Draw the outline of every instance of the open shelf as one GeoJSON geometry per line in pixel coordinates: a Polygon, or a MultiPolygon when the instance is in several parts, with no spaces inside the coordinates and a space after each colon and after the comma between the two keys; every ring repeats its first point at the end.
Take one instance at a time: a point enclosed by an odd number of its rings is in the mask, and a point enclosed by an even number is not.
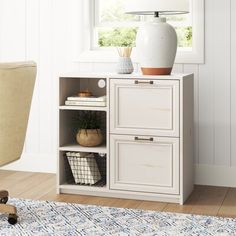
{"type": "Polygon", "coordinates": [[[64,106],[59,106],[59,109],[62,110],[81,110],[96,111],[107,111],[107,107],[101,107],[85,106],[72,106],[62,105],[64,106]]]}
{"type": "Polygon", "coordinates": [[[66,155],[67,151],[60,151],[59,154],[60,155],[59,162],[60,175],[59,184],[59,188],[67,189],[71,188],[75,190],[87,190],[102,189],[106,188],[107,184],[107,168],[108,164],[107,160],[107,156],[105,153],[102,156],[97,153],[87,154],[87,156],[81,157],[77,156],[73,150],[69,156],[66,155]],[[88,158],[88,162],[84,160],[88,158]]]}
{"type": "Polygon", "coordinates": [[[107,151],[106,145],[107,135],[107,113],[104,111],[87,111],[90,112],[96,112],[96,113],[100,118],[100,127],[103,137],[103,145],[96,147],[84,147],[79,145],[76,141],[76,137],[78,130],[76,121],[80,115],[83,111],[84,110],[60,110],[59,113],[60,113],[59,126],[60,131],[59,134],[59,150],[64,151],[86,152],[102,152],[106,153],[107,151]]]}
{"type": "MultiPolygon", "coordinates": [[[[67,78],[61,77],[59,81],[59,87],[60,85],[59,94],[59,105],[63,107],[64,107],[66,101],[68,97],[77,95],[80,91],[84,91],[88,89],[94,96],[102,96],[107,95],[107,87],[101,88],[98,85],[100,78],[67,78]]],[[[78,107],[76,106],[66,106],[69,107],[78,107]]],[[[85,110],[85,109],[86,108],[82,109],[85,110]]],[[[87,107],[90,108],[92,107],[87,107]]]]}
{"type": "Polygon", "coordinates": [[[81,152],[85,152],[102,153],[107,153],[107,148],[105,144],[102,145],[97,147],[84,147],[79,145],[79,144],[74,143],[72,144],[64,145],[60,147],[59,148],[60,151],[64,151],[81,152]]]}
{"type": "Polygon", "coordinates": [[[103,79],[107,82],[106,78],[83,78],[60,77],[59,84],[59,104],[58,108],[59,120],[59,124],[58,171],[58,188],[59,192],[77,193],[82,193],[86,194],[88,192],[95,194],[108,191],[109,184],[108,179],[109,156],[108,149],[109,143],[107,143],[108,115],[108,106],[88,106],[87,104],[83,105],[64,105],[68,97],[75,96],[81,91],[89,90],[95,96],[108,96],[108,90],[107,86],[101,89],[98,85],[99,80],[103,79]],[[76,141],[76,137],[78,130],[78,124],[79,118],[83,115],[84,111],[98,115],[103,139],[102,145],[93,147],[86,147],[79,145],[76,141]],[[78,155],[84,153],[81,155],[90,155],[90,157],[80,156],[78,155]],[[90,158],[86,160],[82,159],[90,158]]]}

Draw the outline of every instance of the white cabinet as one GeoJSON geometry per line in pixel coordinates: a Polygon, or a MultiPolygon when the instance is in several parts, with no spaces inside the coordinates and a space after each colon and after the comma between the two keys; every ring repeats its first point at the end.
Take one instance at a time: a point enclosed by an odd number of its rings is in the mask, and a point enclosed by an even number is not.
{"type": "Polygon", "coordinates": [[[179,138],[150,137],[122,135],[110,135],[111,157],[111,184],[111,189],[126,190],[142,192],[160,193],[179,194],[179,138]]]}
{"type": "Polygon", "coordinates": [[[183,204],[193,190],[193,82],[193,75],[148,76],[138,75],[131,75],[75,73],[60,77],[59,99],[58,171],[57,185],[58,193],[65,193],[100,196],[171,202],[183,204]],[[104,174],[105,183],[90,186],[74,184],[71,180],[71,172],[64,154],[68,152],[80,152],[95,153],[97,158],[105,157],[104,161],[105,167],[101,169],[104,174]],[[73,129],[74,120],[83,110],[96,111],[101,115],[103,121],[101,125],[104,132],[104,143],[97,147],[82,147],[75,142],[75,133],[73,129]],[[91,90],[96,95],[107,95],[105,107],[93,106],[65,106],[65,98],[85,89],[91,90]],[[100,79],[105,80],[106,88],[99,88],[98,84],[100,79]]]}
{"type": "Polygon", "coordinates": [[[110,83],[111,98],[110,103],[111,104],[110,108],[111,126],[110,132],[116,134],[145,134],[149,135],[150,134],[160,136],[170,136],[179,137],[179,80],[142,80],[138,79],[134,80],[126,79],[113,79],[110,83]]]}

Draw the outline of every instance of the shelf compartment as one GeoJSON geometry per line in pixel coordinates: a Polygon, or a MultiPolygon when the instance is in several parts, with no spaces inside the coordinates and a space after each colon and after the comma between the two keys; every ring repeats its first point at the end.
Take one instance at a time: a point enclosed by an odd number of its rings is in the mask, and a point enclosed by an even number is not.
{"type": "Polygon", "coordinates": [[[83,111],[81,110],[60,110],[59,113],[60,116],[59,121],[59,150],[66,151],[77,151],[86,152],[86,150],[88,150],[87,152],[106,152],[106,148],[103,146],[106,146],[107,134],[107,113],[104,111],[87,111],[90,112],[95,112],[99,115],[101,123],[100,124],[100,128],[102,132],[104,145],[92,148],[88,147],[89,148],[81,147],[76,141],[76,137],[78,128],[77,121],[83,111]],[[67,149],[70,148],[72,149],[67,149]]]}
{"type": "Polygon", "coordinates": [[[79,152],[70,152],[69,158],[66,151],[62,151],[64,152],[60,152],[60,158],[59,163],[62,175],[60,180],[60,184],[63,185],[75,186],[79,186],[86,189],[88,187],[99,187],[97,188],[105,187],[107,182],[107,154],[101,155],[97,153],[92,153],[83,155],[79,155],[78,156],[79,152]]]}
{"type": "MultiPolygon", "coordinates": [[[[94,96],[102,96],[106,95],[106,87],[102,88],[99,88],[98,83],[101,78],[68,78],[60,77],[59,84],[59,89],[60,87],[59,94],[59,104],[63,107],[67,98],[68,97],[76,95],[81,91],[83,91],[89,89],[89,91],[91,91],[94,96]]],[[[107,82],[105,78],[102,78],[106,81],[104,82],[107,82]]]]}

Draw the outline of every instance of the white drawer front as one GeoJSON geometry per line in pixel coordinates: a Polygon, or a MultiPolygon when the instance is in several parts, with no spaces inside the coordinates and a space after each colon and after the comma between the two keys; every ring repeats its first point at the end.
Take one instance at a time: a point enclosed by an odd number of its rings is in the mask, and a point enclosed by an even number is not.
{"type": "Polygon", "coordinates": [[[110,185],[111,189],[118,190],[124,190],[144,192],[175,194],[179,194],[179,138],[165,138],[153,137],[149,140],[145,141],[139,139],[148,139],[151,137],[140,137],[121,135],[111,135],[110,152],[110,159],[111,167],[110,178],[111,176],[110,185]]]}
{"type": "Polygon", "coordinates": [[[137,134],[163,136],[170,136],[179,137],[179,81],[175,80],[144,80],[118,79],[113,79],[110,83],[110,109],[111,113],[110,126],[111,133],[118,134],[137,134]]]}

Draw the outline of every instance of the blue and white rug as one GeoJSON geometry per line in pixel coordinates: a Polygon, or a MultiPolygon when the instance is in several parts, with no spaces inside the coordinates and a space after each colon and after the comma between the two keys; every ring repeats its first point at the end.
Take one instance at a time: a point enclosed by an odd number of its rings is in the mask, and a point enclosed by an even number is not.
{"type": "Polygon", "coordinates": [[[228,219],[203,216],[146,211],[142,210],[127,209],[75,204],[70,204],[54,202],[37,201],[18,199],[12,199],[8,202],[18,207],[18,214],[19,216],[17,225],[10,225],[7,221],[7,215],[0,215],[0,236],[75,236],[79,235],[94,236],[136,236],[140,235],[153,236],[157,236],[184,235],[189,236],[194,235],[207,236],[228,235],[232,236],[236,235],[236,219],[228,219]]]}

